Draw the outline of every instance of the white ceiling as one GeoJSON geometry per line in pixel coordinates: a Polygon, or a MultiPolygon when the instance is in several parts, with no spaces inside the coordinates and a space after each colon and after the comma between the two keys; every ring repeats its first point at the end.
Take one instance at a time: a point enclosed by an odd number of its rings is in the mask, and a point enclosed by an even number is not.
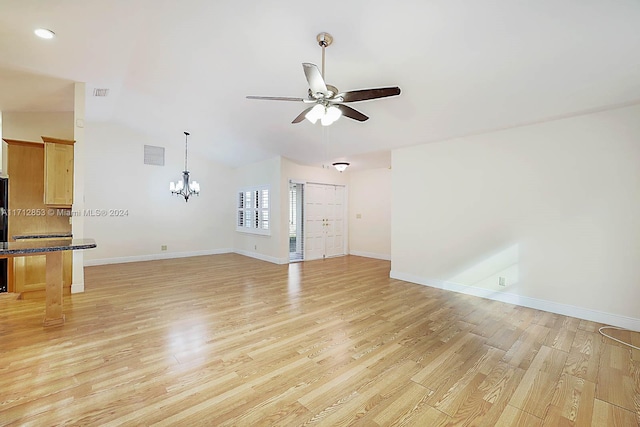
{"type": "Polygon", "coordinates": [[[347,159],[357,167],[387,166],[393,148],[516,126],[640,101],[640,0],[467,0],[325,1],[276,0],[268,2],[229,0],[0,0],[0,108],[4,111],[61,111],[73,109],[72,81],[86,82],[88,90],[110,88],[109,97],[87,99],[87,119],[115,122],[149,134],[169,144],[183,145],[182,131],[191,131],[190,149],[234,166],[281,154],[300,163],[318,165],[329,160],[347,159]],[[315,36],[323,30],[334,35],[334,43],[326,51],[326,81],[342,90],[397,85],[403,90],[401,96],[350,105],[371,117],[363,123],[343,118],[328,128],[304,122],[293,126],[290,122],[305,107],[303,103],[247,100],[246,95],[305,97],[307,89],[301,62],[322,62],[315,36]],[[40,40],[32,34],[36,27],[50,28],[57,33],[53,40],[40,40]]]}

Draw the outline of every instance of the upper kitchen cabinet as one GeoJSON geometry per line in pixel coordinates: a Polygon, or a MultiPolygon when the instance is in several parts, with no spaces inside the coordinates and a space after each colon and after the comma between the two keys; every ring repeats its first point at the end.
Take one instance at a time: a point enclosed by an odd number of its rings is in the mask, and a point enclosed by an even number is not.
{"type": "Polygon", "coordinates": [[[73,203],[74,160],[74,145],[75,141],[42,136],[45,145],[44,160],[44,204],[53,207],[65,207],[69,208],[73,203]]]}

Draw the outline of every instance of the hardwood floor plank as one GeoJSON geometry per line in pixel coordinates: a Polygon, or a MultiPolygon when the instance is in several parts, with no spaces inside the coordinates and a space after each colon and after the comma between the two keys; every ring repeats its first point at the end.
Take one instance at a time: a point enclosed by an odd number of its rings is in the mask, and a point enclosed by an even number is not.
{"type": "Polygon", "coordinates": [[[563,374],[560,379],[553,398],[552,399],[551,406],[544,419],[544,425],[553,426],[576,426],[589,425],[593,416],[593,405],[595,398],[595,383],[590,382],[567,374],[563,374]]]}
{"type": "Polygon", "coordinates": [[[418,370],[415,362],[407,360],[373,377],[349,393],[342,392],[336,396],[343,396],[331,405],[318,412],[313,420],[321,420],[318,425],[325,426],[333,426],[355,424],[359,422],[366,422],[374,408],[381,410],[393,402],[392,398],[400,391],[404,389],[410,378],[418,370]]]}
{"type": "Polygon", "coordinates": [[[459,410],[454,415],[454,419],[463,425],[471,423],[477,425],[482,425],[491,426],[495,425],[506,407],[515,390],[522,379],[524,372],[522,369],[516,368],[502,362],[498,362],[488,374],[483,381],[474,392],[470,394],[466,401],[461,405],[459,410]]]}
{"type": "Polygon", "coordinates": [[[637,366],[631,359],[631,349],[616,345],[612,345],[607,342],[603,346],[598,373],[596,394],[596,398],[603,401],[640,414],[640,388],[638,384],[637,366]]]}
{"type": "Polygon", "coordinates": [[[508,405],[500,417],[495,427],[512,427],[516,426],[521,427],[539,427],[543,425],[542,420],[534,416],[512,406],[508,405]]]}
{"type": "Polygon", "coordinates": [[[515,407],[542,419],[551,404],[552,399],[566,361],[567,353],[545,346],[543,346],[538,353],[523,378],[510,401],[509,405],[515,407]]]}
{"type": "Polygon", "coordinates": [[[593,416],[591,423],[591,427],[598,427],[602,426],[613,427],[626,427],[640,425],[640,417],[632,412],[598,399],[596,399],[594,403],[593,416]]]}
{"type": "Polygon", "coordinates": [[[603,341],[602,336],[596,332],[590,332],[582,330],[578,330],[575,337],[570,350],[565,368],[565,372],[570,375],[595,383],[598,369],[603,341]]]}
{"type": "Polygon", "coordinates": [[[596,323],[389,279],[390,262],[351,256],[280,266],[235,254],[216,255],[85,268],[85,293],[64,296],[66,323],[62,328],[42,328],[43,301],[0,298],[0,425],[63,425],[112,426],[121,425],[353,425],[372,426],[543,425],[628,425],[640,414],[640,363],[635,352],[600,337],[596,323]]]}
{"type": "Polygon", "coordinates": [[[521,336],[507,352],[503,360],[517,367],[528,369],[540,349],[545,341],[549,333],[550,329],[545,326],[542,326],[538,324],[533,324],[524,330],[523,329],[521,336]]]}
{"type": "MultiPolygon", "coordinates": [[[[432,408],[425,404],[425,399],[432,393],[428,389],[416,383],[409,381],[406,386],[396,392],[396,396],[390,396],[389,405],[383,407],[379,407],[372,411],[369,418],[375,423],[380,426],[397,425],[401,425],[421,416],[420,413],[428,410],[432,408]]],[[[363,425],[367,421],[363,418],[363,425]]],[[[442,417],[443,421],[447,417],[442,417]]]]}

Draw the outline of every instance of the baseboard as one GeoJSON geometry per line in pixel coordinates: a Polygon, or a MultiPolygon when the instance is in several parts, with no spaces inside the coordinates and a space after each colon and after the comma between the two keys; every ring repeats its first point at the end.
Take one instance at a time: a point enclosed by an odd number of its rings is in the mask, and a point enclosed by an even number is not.
{"type": "Polygon", "coordinates": [[[351,255],[377,259],[389,261],[391,260],[391,255],[389,254],[382,254],[369,252],[359,251],[350,250],[349,253],[351,255]]]}
{"type": "Polygon", "coordinates": [[[179,258],[198,256],[223,254],[228,253],[233,253],[232,249],[225,248],[221,249],[207,250],[183,252],[174,252],[135,256],[87,260],[84,261],[84,266],[94,266],[101,265],[125,263],[157,260],[179,258]]]}
{"type": "Polygon", "coordinates": [[[276,264],[288,264],[290,259],[286,258],[277,258],[254,252],[246,251],[237,249],[232,252],[245,256],[269,262],[276,264]]]}
{"type": "Polygon", "coordinates": [[[418,284],[484,298],[568,316],[619,327],[640,332],[640,319],[623,316],[575,306],[534,298],[519,295],[507,292],[498,292],[487,289],[434,279],[428,279],[391,270],[390,278],[401,280],[418,284]]]}
{"type": "Polygon", "coordinates": [[[78,284],[72,284],[71,287],[71,292],[72,294],[79,293],[83,293],[84,291],[84,283],[80,283],[78,284]]]}

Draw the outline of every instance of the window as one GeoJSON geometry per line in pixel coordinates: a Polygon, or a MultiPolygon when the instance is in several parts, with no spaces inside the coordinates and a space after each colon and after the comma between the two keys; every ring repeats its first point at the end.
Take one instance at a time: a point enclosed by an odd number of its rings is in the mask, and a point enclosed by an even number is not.
{"type": "Polygon", "coordinates": [[[270,211],[269,190],[268,186],[262,186],[244,189],[238,192],[237,207],[237,215],[236,230],[239,231],[260,234],[270,234],[270,211]]]}

